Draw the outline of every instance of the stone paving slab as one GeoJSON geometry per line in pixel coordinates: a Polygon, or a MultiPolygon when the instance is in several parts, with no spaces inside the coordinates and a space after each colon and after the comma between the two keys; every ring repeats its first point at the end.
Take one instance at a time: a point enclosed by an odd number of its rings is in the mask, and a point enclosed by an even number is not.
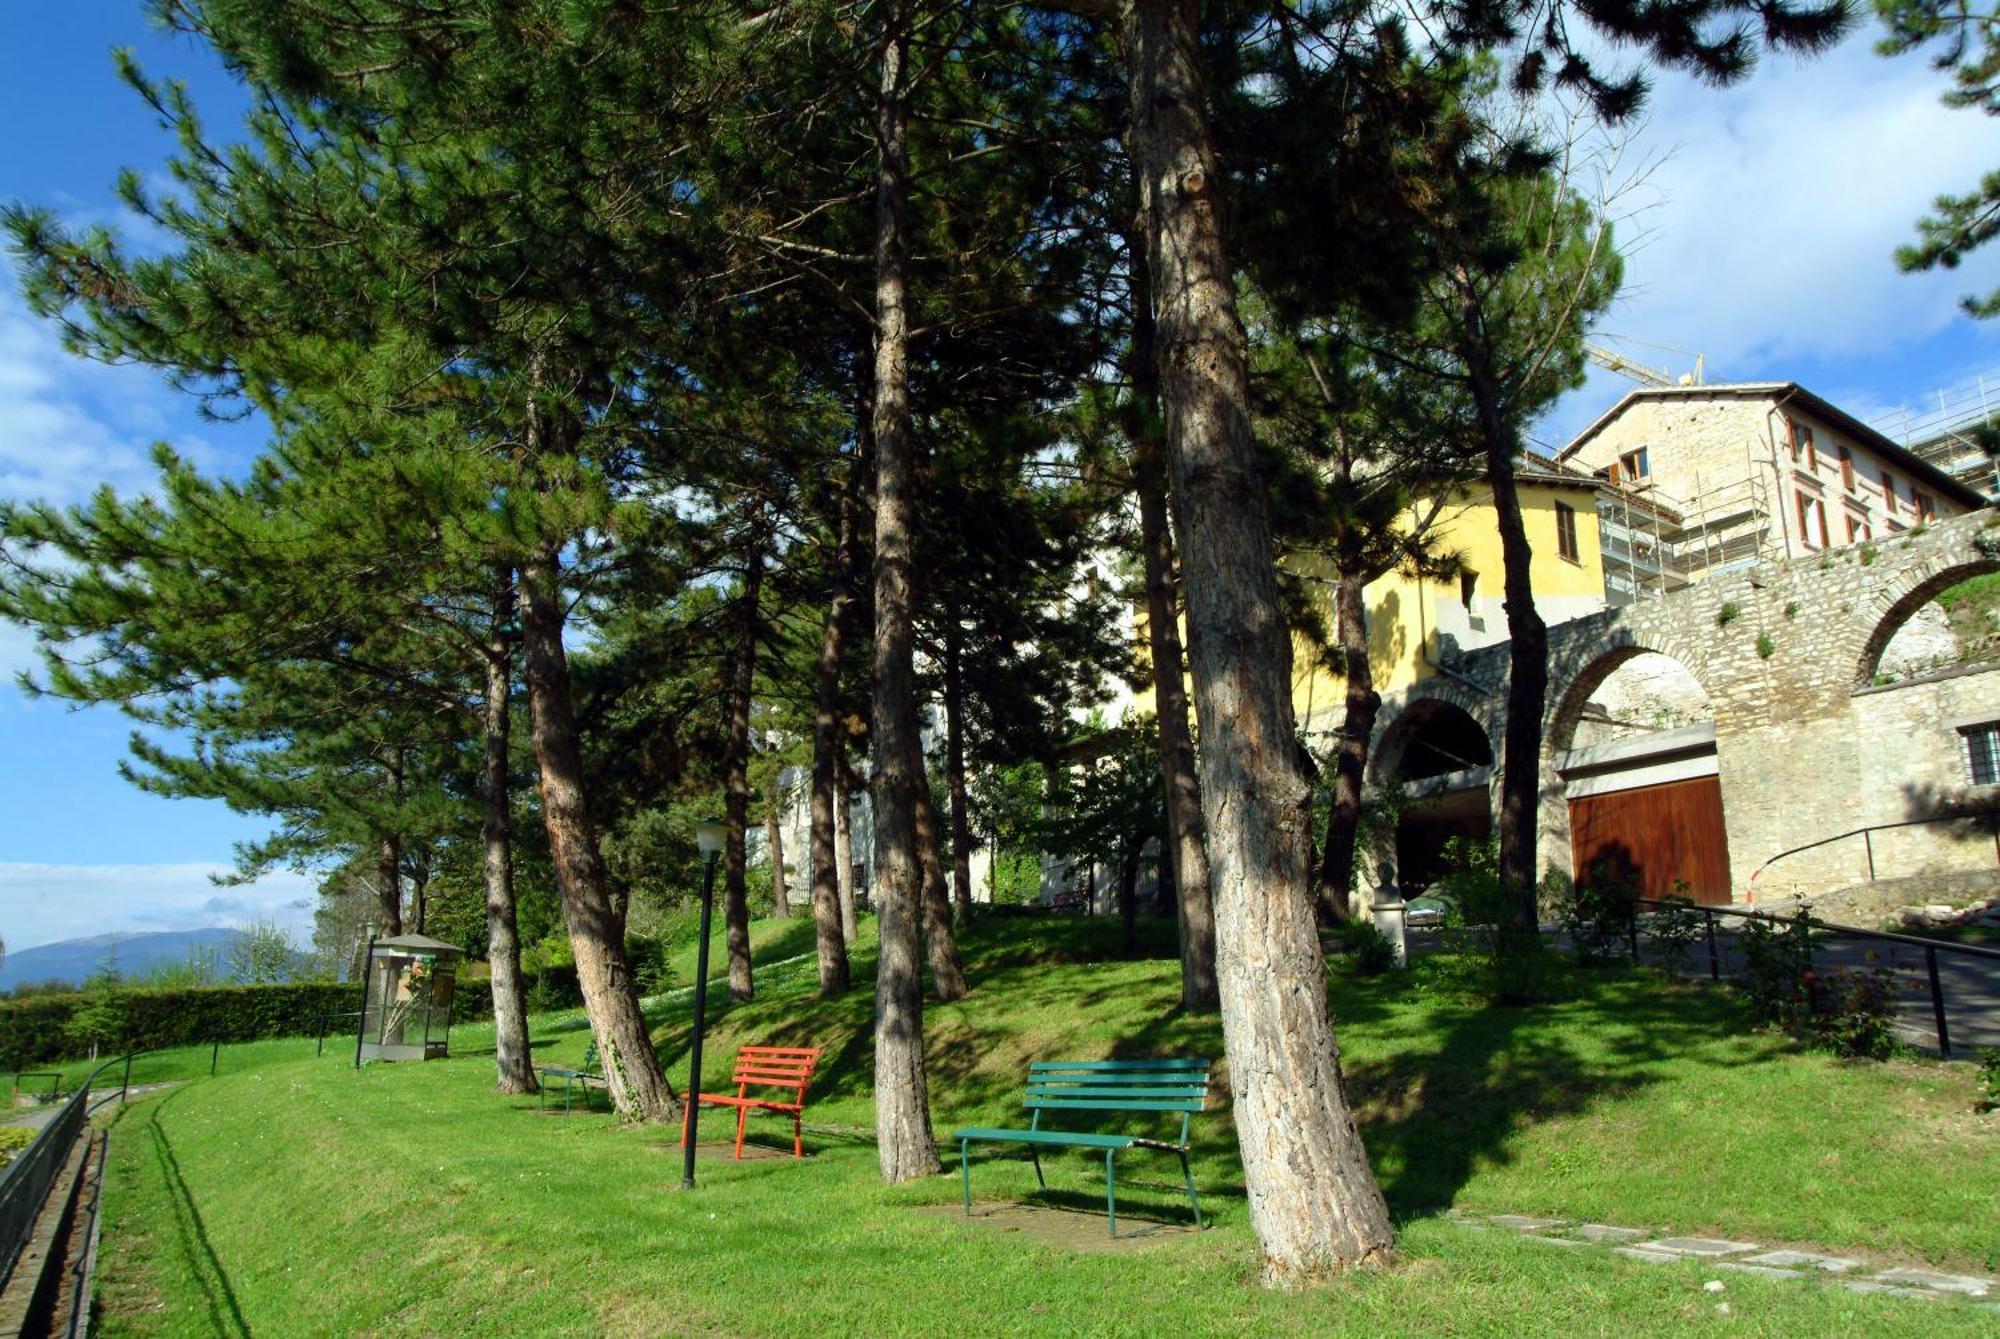
{"type": "Polygon", "coordinates": [[[1535,1232],[1562,1225],[1564,1220],[1510,1214],[1494,1215],[1490,1221],[1495,1224],[1524,1232],[1535,1232]]]}
{"type": "Polygon", "coordinates": [[[1573,1229],[1573,1236],[1586,1241],[1600,1243],[1626,1242],[1648,1235],[1643,1229],[1622,1227],[1593,1223],[1584,1223],[1573,1229]]]}
{"type": "Polygon", "coordinates": [[[1613,1248],[1616,1254],[1630,1258],[1651,1263],[1673,1263],[1685,1258],[1663,1252],[1636,1247],[1619,1246],[1613,1248]]]}
{"type": "Polygon", "coordinates": [[[1806,1266],[1827,1272],[1840,1273],[1856,1267],[1861,1263],[1854,1259],[1804,1252],[1785,1250],[1776,1250],[1749,1257],[1747,1263],[1789,1268],[1800,1266],[1806,1266]]]}
{"type": "Polygon", "coordinates": [[[1758,1244],[1694,1237],[1675,1237],[1644,1243],[1647,1248],[1675,1255],[1704,1258],[1710,1258],[1739,1254],[1759,1250],[1758,1244]]]}
{"type": "Polygon", "coordinates": [[[1873,1278],[1879,1282],[1905,1286],[1913,1286],[1947,1292],[1960,1293],[1975,1297],[1985,1297],[1992,1285],[1990,1280],[1976,1277],[1954,1275],[1909,1268],[1895,1268],[1876,1274],[1873,1278]]]}
{"type": "Polygon", "coordinates": [[[1926,1289],[1905,1287],[1865,1280],[1845,1279],[1838,1281],[1840,1286],[1853,1292],[1892,1295],[1936,1301],[1943,1299],[1944,1294],[1926,1289]]]}
{"type": "Polygon", "coordinates": [[[1797,1272],[1789,1269],[1735,1261],[1717,1261],[1714,1266],[1718,1269],[1767,1277],[1795,1279],[1801,1277],[1797,1272]]]}

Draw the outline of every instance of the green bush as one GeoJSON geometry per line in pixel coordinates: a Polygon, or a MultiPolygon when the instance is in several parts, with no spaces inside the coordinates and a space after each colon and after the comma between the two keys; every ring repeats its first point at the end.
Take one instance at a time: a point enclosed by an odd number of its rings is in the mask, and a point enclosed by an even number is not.
{"type": "Polygon", "coordinates": [[[100,1050],[155,1049],[217,1041],[231,1042],[314,1033],[321,1013],[352,1012],[360,1008],[360,985],[325,982],[176,989],[121,988],[113,992],[69,993],[0,1001],[0,1069],[10,1070],[85,1055],[91,1047],[86,1031],[95,1032],[100,1050]],[[91,1015],[108,995],[119,1017],[116,1028],[99,1032],[91,1015]],[[70,1029],[81,1014],[76,1036],[70,1029]]]}
{"type": "Polygon", "coordinates": [[[1373,976],[1385,973],[1395,967],[1395,953],[1393,944],[1369,919],[1352,919],[1338,924],[1335,935],[1343,950],[1351,956],[1356,973],[1363,976],[1373,976]]]}
{"type": "Polygon", "coordinates": [[[1678,977],[1684,974],[1690,965],[1695,944],[1703,932],[1702,919],[1695,909],[1695,902],[1684,893],[1685,883],[1677,881],[1675,894],[1660,900],[1663,905],[1646,923],[1647,940],[1670,975],[1678,977]]]}
{"type": "Polygon", "coordinates": [[[1985,1051],[1980,1065],[1979,1076],[1982,1093],[1982,1109],[1988,1111],[2000,1110],[2000,1049],[1985,1051]]]}
{"type": "Polygon", "coordinates": [[[1893,1027],[1895,1009],[1893,976],[1888,970],[1878,967],[1867,969],[1836,969],[1823,975],[1809,974],[1808,981],[1812,1001],[1811,1040],[1843,1057],[1885,1061],[1895,1050],[1893,1027]]]}
{"type": "Polygon", "coordinates": [[[1811,988],[1812,944],[1809,913],[1803,907],[1798,918],[1780,922],[1754,917],[1746,919],[1738,941],[1745,957],[1745,982],[1755,1014],[1764,1023],[1800,1032],[1805,1030],[1812,1013],[1811,988]]]}
{"type": "Polygon", "coordinates": [[[2,1126],[0,1130],[0,1168],[4,1168],[16,1154],[30,1145],[37,1136],[38,1130],[20,1126],[2,1126]]]}
{"type": "Polygon", "coordinates": [[[1601,965],[1614,961],[1625,954],[1636,909],[1637,892],[1632,882],[1613,864],[1606,862],[1593,866],[1584,879],[1569,887],[1559,906],[1559,914],[1581,964],[1601,965]]]}

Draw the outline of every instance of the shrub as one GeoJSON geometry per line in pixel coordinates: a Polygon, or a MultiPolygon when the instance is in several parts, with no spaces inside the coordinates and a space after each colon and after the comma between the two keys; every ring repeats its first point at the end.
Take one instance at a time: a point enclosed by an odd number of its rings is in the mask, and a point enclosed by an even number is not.
{"type": "Polygon", "coordinates": [[[1979,1080],[1982,1091],[1981,1109],[1988,1111],[2000,1110],[2000,1049],[1985,1051],[1979,1070],[1979,1080]]]}
{"type": "Polygon", "coordinates": [[[1636,908],[1637,893],[1628,873],[1607,860],[1592,867],[1585,879],[1571,886],[1560,908],[1560,920],[1571,939],[1579,961],[1587,965],[1605,964],[1622,955],[1627,944],[1636,908]]]}
{"type": "Polygon", "coordinates": [[[1761,1022],[1795,1031],[1802,1030],[1811,1017],[1812,946],[1809,911],[1803,907],[1798,918],[1779,922],[1753,916],[1745,921],[1739,940],[1745,959],[1745,981],[1754,1011],[1761,1022]]]}
{"type": "Polygon", "coordinates": [[[1876,1060],[1888,1059],[1895,1049],[1893,1022],[1895,1012],[1893,975],[1886,968],[1838,969],[1811,978],[1812,1019],[1811,1039],[1843,1057],[1876,1060]]]}
{"type": "Polygon", "coordinates": [[[1678,977],[1684,974],[1691,962],[1694,944],[1702,933],[1702,920],[1695,910],[1695,904],[1685,893],[1685,881],[1677,881],[1674,894],[1661,900],[1664,906],[1646,922],[1646,936],[1668,974],[1678,977]]]}
{"type": "Polygon", "coordinates": [[[1716,616],[1717,627],[1726,627],[1740,615],[1740,608],[1735,602],[1729,601],[1722,604],[1718,609],[1716,616]]]}
{"type": "Polygon", "coordinates": [[[4,1168],[12,1160],[15,1155],[32,1144],[39,1131],[21,1126],[0,1126],[0,1168],[4,1168]]]}
{"type": "Polygon", "coordinates": [[[1385,973],[1395,966],[1394,944],[1370,920],[1355,918],[1338,924],[1336,936],[1344,951],[1351,956],[1356,974],[1364,976],[1373,976],[1385,973]]]}
{"type": "Polygon", "coordinates": [[[1759,632],[1756,642],[1756,650],[1760,658],[1768,660],[1774,655],[1776,646],[1774,638],[1767,632],[1759,632]]]}
{"type": "MultiPolygon", "coordinates": [[[[1494,997],[1504,1003],[1524,1003],[1562,998],[1569,988],[1559,959],[1543,946],[1540,935],[1519,926],[1520,910],[1529,897],[1529,890],[1511,885],[1499,876],[1494,845],[1456,838],[1446,845],[1446,857],[1453,870],[1437,881],[1436,889],[1454,900],[1467,926],[1481,927],[1494,997]]],[[[1546,880],[1536,896],[1552,887],[1552,881],[1546,880]]]]}
{"type": "MultiPolygon", "coordinates": [[[[77,1036],[70,1035],[71,1019],[108,1001],[99,1023],[115,1008],[119,1021],[115,1031],[97,1034],[98,1043],[121,1051],[313,1034],[322,1013],[353,1012],[360,1007],[360,985],[326,982],[308,982],[258,986],[230,986],[187,989],[122,988],[112,991],[37,996],[0,1002],[0,1069],[18,1069],[87,1053],[96,1023],[79,1024],[77,1036]]],[[[479,992],[467,992],[462,998],[468,1006],[479,997],[479,992]]]]}

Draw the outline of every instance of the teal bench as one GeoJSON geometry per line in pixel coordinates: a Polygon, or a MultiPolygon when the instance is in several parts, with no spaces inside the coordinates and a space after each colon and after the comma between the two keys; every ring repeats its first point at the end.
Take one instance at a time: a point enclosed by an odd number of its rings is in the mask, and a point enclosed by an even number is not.
{"type": "Polygon", "coordinates": [[[977,1127],[959,1129],[951,1136],[960,1143],[965,1206],[968,1216],[972,1208],[968,1151],[972,1142],[1016,1143],[1028,1146],[1039,1185],[1046,1188],[1039,1156],[1041,1147],[1081,1148],[1104,1151],[1109,1232],[1116,1237],[1115,1157],[1121,1150],[1143,1148],[1175,1153],[1180,1160],[1186,1189],[1197,1227],[1203,1224],[1189,1164],[1189,1130],[1191,1115],[1205,1109],[1210,1062],[1205,1059],[1158,1059],[1154,1060],[1054,1061],[1031,1062],[1024,1106],[1034,1113],[1027,1130],[977,1127]],[[1043,1112],[1071,1110],[1150,1114],[1180,1112],[1179,1140],[1171,1141],[1121,1133],[1095,1133],[1042,1128],[1043,1112]]]}
{"type": "MultiPolygon", "coordinates": [[[[570,1112],[572,1087],[582,1087],[588,1107],[591,1085],[605,1085],[606,1081],[598,1062],[598,1045],[594,1038],[586,1049],[580,1067],[574,1069],[556,1066],[538,1067],[539,1086],[542,1094],[547,1095],[551,1079],[560,1078],[563,1082],[563,1109],[566,1114],[570,1112]]],[[[538,1106],[542,1105],[542,1099],[538,1096],[538,1106]]]]}

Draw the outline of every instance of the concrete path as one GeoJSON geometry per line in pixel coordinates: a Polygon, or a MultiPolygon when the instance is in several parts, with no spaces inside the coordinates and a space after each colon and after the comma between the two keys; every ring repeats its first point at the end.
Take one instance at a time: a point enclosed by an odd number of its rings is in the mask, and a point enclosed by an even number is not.
{"type": "Polygon", "coordinates": [[[1477,1215],[1452,1212],[1449,1218],[1471,1228],[1514,1231],[1560,1248],[1604,1250],[1628,1259],[1654,1264],[1696,1261],[1718,1274],[1704,1286],[1711,1293],[1726,1294],[1726,1277],[1731,1274],[1794,1279],[1800,1282],[1926,1301],[1978,1305],[2000,1313],[2000,1281],[1986,1277],[1872,1263],[1857,1254],[1837,1255],[1814,1250],[1770,1249],[1758,1243],[1679,1235],[1631,1227],[1516,1214],[1477,1215]]]}

